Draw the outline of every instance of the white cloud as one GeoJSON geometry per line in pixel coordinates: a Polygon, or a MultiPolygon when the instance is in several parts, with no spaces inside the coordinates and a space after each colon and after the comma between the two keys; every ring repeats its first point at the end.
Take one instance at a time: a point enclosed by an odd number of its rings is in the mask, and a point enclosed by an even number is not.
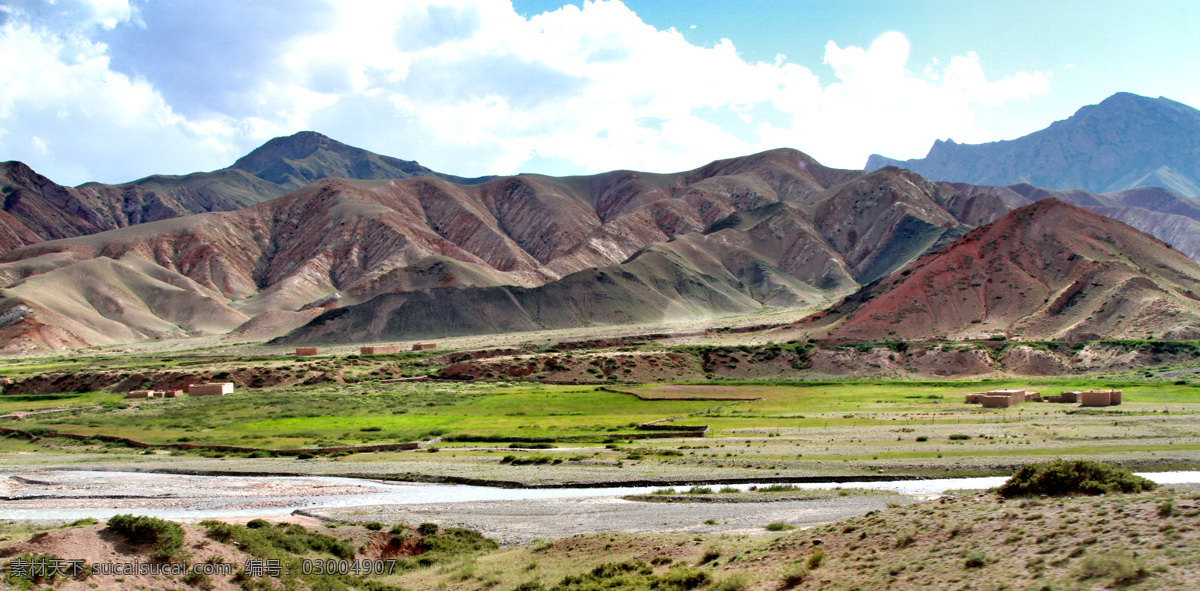
{"type": "Polygon", "coordinates": [[[971,141],[991,138],[976,126],[972,110],[1046,93],[1048,75],[1020,72],[989,82],[980,57],[971,53],[909,68],[909,41],[900,33],[885,33],[865,49],[828,42],[823,55],[836,80],[823,83],[814,72],[779,55],[772,63],[746,62],[727,38],[708,48],[690,44],[679,31],[654,29],[619,1],[588,1],[524,19],[504,0],[418,0],[288,4],[231,2],[129,4],[115,0],[62,0],[54,4],[30,2],[13,10],[0,29],[0,47],[9,58],[0,68],[0,150],[5,158],[27,158],[57,180],[126,180],[152,172],[178,172],[223,166],[270,137],[311,128],[346,142],[463,175],[512,173],[530,162],[551,162],[582,173],[624,168],[664,171],[691,168],[715,159],[780,146],[796,147],[831,165],[858,168],[872,151],[898,157],[920,156],[937,137],[971,141]],[[38,154],[35,136],[47,153],[38,154]]]}

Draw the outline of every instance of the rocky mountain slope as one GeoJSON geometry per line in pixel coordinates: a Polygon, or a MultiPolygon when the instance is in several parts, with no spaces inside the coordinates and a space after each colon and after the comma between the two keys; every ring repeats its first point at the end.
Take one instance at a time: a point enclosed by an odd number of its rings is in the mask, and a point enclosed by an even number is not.
{"type": "Polygon", "coordinates": [[[865,280],[886,274],[1008,208],[1001,197],[984,192],[972,196],[894,168],[871,173],[830,169],[793,150],[775,150],[669,175],[625,171],[561,178],[519,174],[469,186],[431,177],[381,181],[322,179],[284,196],[237,211],[192,215],[24,247],[0,257],[0,336],[11,350],[123,342],[137,339],[229,332],[272,337],[312,318],[313,310],[336,308],[337,324],[324,317],[292,338],[353,340],[403,334],[428,336],[671,319],[748,312],[767,306],[813,306],[854,290],[865,280]],[[166,310],[183,298],[210,307],[211,322],[202,325],[166,310]],[[97,265],[108,275],[142,273],[136,288],[95,290],[97,265]]]}
{"type": "Polygon", "coordinates": [[[1128,93],[1117,93],[1098,104],[1083,107],[1068,119],[1056,122],[1047,128],[1017,139],[980,144],[959,144],[951,140],[935,142],[926,158],[900,161],[873,154],[865,165],[869,171],[892,165],[906,168],[932,180],[968,183],[978,185],[1009,185],[1021,183],[1056,189],[1080,189],[1100,193],[1144,186],[1164,187],[1187,196],[1200,196],[1200,110],[1161,97],[1153,99],[1128,93]]]}
{"type": "Polygon", "coordinates": [[[0,253],[40,241],[84,235],[201,212],[231,211],[271,199],[321,178],[394,179],[428,176],[465,184],[478,183],[491,177],[469,179],[438,173],[413,162],[379,155],[341,143],[314,132],[301,132],[290,136],[273,139],[227,168],[211,172],[200,172],[182,176],[158,175],[119,185],[89,183],[73,188],[59,185],[19,162],[0,163],[0,192],[5,196],[0,218],[0,253]]]}
{"type": "MultiPolygon", "coordinates": [[[[752,312],[762,308],[820,306],[887,276],[1024,204],[1059,195],[1136,218],[1142,210],[1128,207],[1124,194],[1096,195],[1081,191],[1045,191],[1028,186],[988,187],[930,182],[909,171],[891,167],[872,172],[830,169],[795,150],[782,149],[717,162],[673,175],[621,171],[574,177],[519,175],[465,185],[431,175],[391,180],[318,179],[282,196],[238,210],[175,217],[88,235],[41,242],[0,255],[0,350],[14,352],[210,334],[268,338],[289,333],[288,342],[385,340],[683,319],[752,312]]],[[[352,174],[400,170],[397,163],[354,148],[333,165],[330,144],[316,134],[268,146],[274,158],[252,153],[226,172],[272,183],[301,183],[318,168],[352,174]]],[[[1154,194],[1138,198],[1163,210],[1154,224],[1175,223],[1185,234],[1197,212],[1174,192],[1140,189],[1154,194]]],[[[1096,327],[1097,335],[1126,330],[1116,324],[1096,327]]],[[[1063,218],[1060,231],[1079,221],[1063,218]]]]}
{"type": "Polygon", "coordinates": [[[814,315],[800,324],[819,337],[857,341],[928,338],[977,338],[998,334],[1029,339],[1088,340],[1102,338],[1147,338],[1181,326],[1195,326],[1200,320],[1200,265],[1162,242],[1124,224],[1054,199],[1045,199],[1012,212],[850,296],[826,313],[814,315]]]}

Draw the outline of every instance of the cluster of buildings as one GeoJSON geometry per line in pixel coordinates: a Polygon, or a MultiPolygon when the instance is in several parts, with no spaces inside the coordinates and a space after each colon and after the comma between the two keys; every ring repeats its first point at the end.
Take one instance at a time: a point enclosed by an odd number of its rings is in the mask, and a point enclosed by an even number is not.
{"type": "MultiPolygon", "coordinates": [[[[360,354],[364,355],[385,354],[391,354],[398,353],[401,349],[399,345],[383,345],[379,346],[364,346],[360,348],[360,354]]],[[[297,347],[295,350],[295,356],[314,356],[319,354],[319,349],[315,347],[297,347]]],[[[437,349],[436,343],[417,343],[412,345],[411,351],[419,351],[437,349]]]]}
{"type": "MultiPolygon", "coordinates": [[[[211,383],[191,384],[186,388],[186,393],[190,396],[219,396],[233,393],[235,385],[231,382],[222,382],[218,383],[211,383]]],[[[181,396],[185,391],[180,389],[172,390],[134,390],[127,393],[126,399],[134,399],[175,398],[181,396]]],[[[392,354],[400,352],[401,348],[399,345],[379,345],[375,346],[363,346],[360,350],[362,355],[392,354]]],[[[295,356],[313,356],[319,354],[319,349],[315,347],[296,347],[295,356]]],[[[436,343],[417,343],[411,346],[413,351],[424,351],[438,348],[436,343]]]]}
{"type": "MultiPolygon", "coordinates": [[[[190,396],[219,396],[233,393],[235,385],[231,382],[189,384],[185,392],[190,396]]],[[[176,398],[183,394],[185,390],[177,389],[171,390],[137,390],[131,391],[126,395],[126,399],[176,398]]]]}
{"type": "Polygon", "coordinates": [[[977,393],[967,394],[964,401],[968,404],[980,404],[985,408],[1006,408],[1020,403],[1034,401],[1042,401],[1041,393],[1025,388],[1018,389],[1006,389],[977,393]]]}
{"type": "Polygon", "coordinates": [[[1017,388],[965,394],[965,404],[979,404],[985,408],[1006,408],[1025,402],[1078,403],[1082,406],[1098,407],[1116,405],[1121,405],[1122,391],[1113,389],[1105,390],[1067,391],[1055,396],[1042,397],[1041,393],[1027,388],[1017,388]]]}
{"type": "Polygon", "coordinates": [[[1093,389],[1082,391],[1064,391],[1061,395],[1048,397],[1048,402],[1071,403],[1078,403],[1082,406],[1096,407],[1120,405],[1122,401],[1122,391],[1114,389],[1093,389]]]}

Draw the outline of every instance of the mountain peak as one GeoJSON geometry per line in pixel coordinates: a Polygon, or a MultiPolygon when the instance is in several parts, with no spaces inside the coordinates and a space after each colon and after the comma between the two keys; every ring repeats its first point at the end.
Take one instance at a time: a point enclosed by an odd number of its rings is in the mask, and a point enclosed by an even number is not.
{"type": "Polygon", "coordinates": [[[1017,139],[980,144],[959,144],[949,140],[935,142],[925,158],[898,161],[874,155],[867,162],[868,171],[887,165],[902,166],[932,180],[998,186],[1027,182],[1048,189],[1082,189],[1101,194],[1153,183],[1164,183],[1168,188],[1184,194],[1194,194],[1200,183],[1200,111],[1164,97],[1152,98],[1121,91],[1098,103],[1082,107],[1075,114],[1044,129],[1017,139]]]}

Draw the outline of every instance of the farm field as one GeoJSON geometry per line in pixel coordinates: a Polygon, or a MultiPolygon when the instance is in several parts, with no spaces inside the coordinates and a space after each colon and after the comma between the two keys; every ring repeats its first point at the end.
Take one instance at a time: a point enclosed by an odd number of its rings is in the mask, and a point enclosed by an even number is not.
{"type": "Polygon", "coordinates": [[[50,432],[121,437],[152,444],[238,446],[242,451],[131,448],[114,442],[40,437],[33,441],[11,434],[0,448],[0,466],[59,465],[82,461],[150,469],[159,464],[188,465],[199,471],[247,471],[475,479],[534,484],[712,479],[801,478],[824,474],[963,475],[1006,473],[1021,463],[1059,456],[1103,458],[1154,471],[1200,466],[1200,390],[1189,384],[1039,378],[1032,380],[875,382],[863,381],[621,386],[561,385],[506,381],[359,382],[243,389],[230,396],[127,402],[119,394],[95,393],[2,397],[5,413],[78,407],[62,412],[25,415],[2,426],[35,434],[50,432]],[[963,393],[1031,385],[1046,395],[1092,387],[1120,386],[1126,394],[1122,406],[1090,409],[1076,405],[1031,402],[1000,410],[964,404],[963,393]],[[323,454],[319,449],[420,442],[420,449],[354,453],[352,449],[323,454]],[[639,429],[646,422],[661,430],[674,427],[709,428],[703,434],[639,429]]]}

